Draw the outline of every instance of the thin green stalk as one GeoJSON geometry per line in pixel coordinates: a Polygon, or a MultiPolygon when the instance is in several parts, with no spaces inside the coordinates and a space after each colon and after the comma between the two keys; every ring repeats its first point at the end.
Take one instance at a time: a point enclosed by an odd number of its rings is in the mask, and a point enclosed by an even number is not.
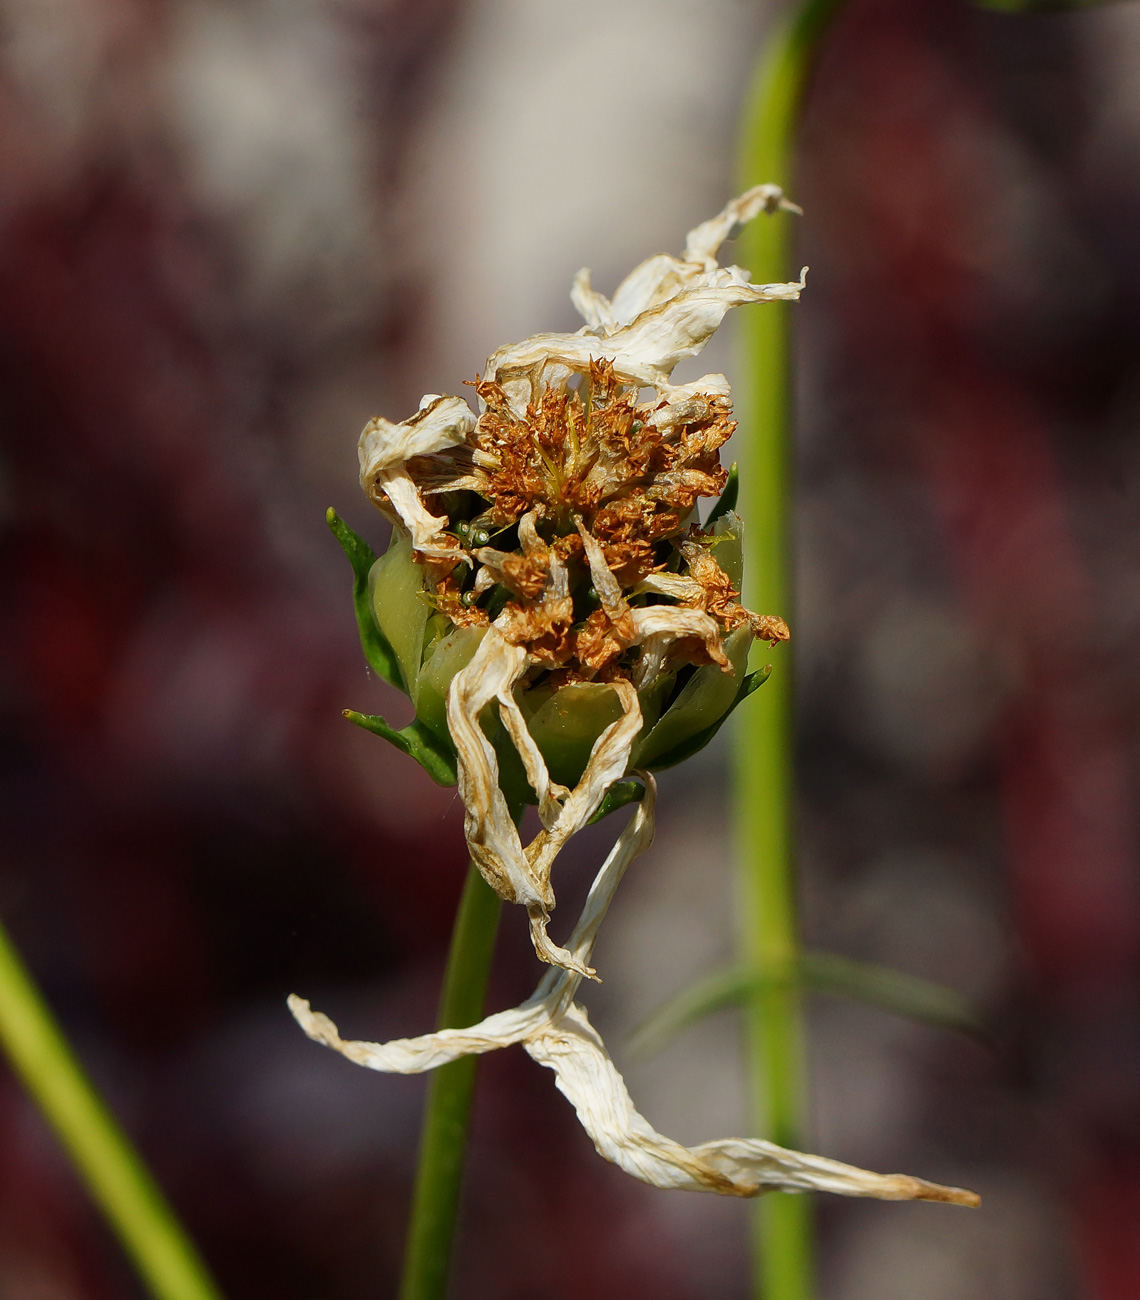
{"type": "Polygon", "coordinates": [[[159,1300],[220,1300],[220,1294],[164,1197],[73,1054],[4,929],[0,925],[0,1044],[17,1074],[66,1149],[77,1170],[152,1294],[159,1300]]]}
{"type": "MultiPolygon", "coordinates": [[[[794,897],[792,677],[790,655],[786,652],[735,734],[735,816],[739,878],[741,958],[746,967],[764,975],[746,1012],[746,1047],[756,1131],[782,1145],[799,1146],[803,1119],[803,1028],[795,972],[798,959],[794,897]]],[[[741,512],[746,522],[745,600],[751,608],[792,617],[790,530],[792,420],[789,305],[773,303],[742,313],[744,360],[737,404],[742,420],[741,512]]],[[[795,130],[805,82],[819,39],[842,0],[809,0],[798,6],[771,37],[755,75],[745,115],[741,158],[742,187],[772,181],[790,189],[795,130]]],[[[809,1300],[814,1291],[811,1202],[805,1197],[774,1193],[754,1206],[752,1241],[755,1294],[765,1300],[809,1300]]],[[[741,241],[742,258],[758,283],[792,278],[790,216],[782,213],[750,223],[741,241]]]]}
{"type": "MultiPolygon", "coordinates": [[[[399,1300],[443,1300],[446,1290],[465,1158],[469,1120],[478,1056],[469,1056],[436,1069],[430,1077],[399,1300]]],[[[501,902],[472,863],[468,871],[453,929],[438,1018],[439,1028],[466,1027],[482,1018],[486,987],[493,954],[501,902]]]]}

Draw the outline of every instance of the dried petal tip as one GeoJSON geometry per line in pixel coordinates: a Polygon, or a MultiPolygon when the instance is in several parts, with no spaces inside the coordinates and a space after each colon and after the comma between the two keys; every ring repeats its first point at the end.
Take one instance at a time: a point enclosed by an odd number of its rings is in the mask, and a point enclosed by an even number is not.
{"type": "Polygon", "coordinates": [[[915,1185],[916,1189],[910,1197],[902,1198],[953,1204],[971,1208],[978,1208],[981,1202],[979,1194],[970,1190],[928,1182],[917,1178],[908,1178],[907,1181],[915,1185]]]}

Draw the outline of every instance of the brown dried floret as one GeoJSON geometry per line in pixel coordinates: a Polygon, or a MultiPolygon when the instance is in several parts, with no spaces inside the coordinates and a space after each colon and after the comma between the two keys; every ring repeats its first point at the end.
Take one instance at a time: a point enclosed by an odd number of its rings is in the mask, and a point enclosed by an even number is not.
{"type": "Polygon", "coordinates": [[[524,646],[535,662],[546,668],[559,668],[564,666],[574,652],[574,641],[571,635],[573,620],[573,605],[571,599],[554,597],[544,600],[541,604],[525,606],[515,602],[508,602],[496,622],[496,626],[505,640],[514,645],[524,646]]]}
{"type": "MultiPolygon", "coordinates": [[[[468,542],[482,531],[500,536],[518,526],[518,549],[477,546],[468,554],[450,533],[441,533],[443,553],[422,558],[437,607],[459,626],[484,625],[494,617],[510,643],[526,647],[535,663],[574,681],[628,673],[626,652],[638,642],[624,594],[666,569],[672,550],[661,543],[677,540],[698,499],[721,493],[727,477],[718,453],[735,428],[729,401],[713,392],[639,402],[637,385],[621,381],[610,359],[593,358],[576,391],[562,381],[547,383],[528,376],[530,400],[521,406],[514,374],[473,381],[485,408],[462,444],[408,463],[420,490],[436,494],[461,487],[476,491],[487,506],[471,520],[452,529],[468,542]],[[602,605],[575,627],[571,594],[586,582],[611,588],[602,605]],[[475,564],[474,580],[465,593],[460,561],[475,564]],[[506,588],[515,599],[500,608],[501,596],[484,599],[492,589],[506,588]],[[595,558],[588,563],[583,537],[591,538],[595,558]]],[[[689,585],[682,592],[655,588],[681,604],[707,612],[725,634],[744,624],[773,642],[787,636],[782,620],[755,616],[736,603],[739,595],[697,534],[682,545],[689,585]]],[[[720,662],[705,637],[680,637],[667,655],[671,664],[720,662]]]]}
{"type": "Polygon", "coordinates": [[[615,633],[614,625],[604,611],[599,609],[592,612],[575,635],[575,656],[580,666],[579,671],[583,679],[590,679],[615,662],[624,652],[629,643],[615,633]]]}
{"type": "Polygon", "coordinates": [[[488,626],[490,621],[486,612],[477,605],[463,601],[462,580],[458,574],[453,572],[434,585],[435,607],[442,613],[457,627],[480,626],[488,626]]]}

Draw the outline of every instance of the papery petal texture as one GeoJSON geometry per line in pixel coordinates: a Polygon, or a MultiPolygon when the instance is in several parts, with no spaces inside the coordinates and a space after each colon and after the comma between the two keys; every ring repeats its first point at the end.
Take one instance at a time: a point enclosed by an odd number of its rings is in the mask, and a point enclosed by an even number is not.
{"type": "MultiPolygon", "coordinates": [[[[471,1028],[442,1030],[416,1038],[380,1044],[342,1039],[332,1022],[295,995],[288,1002],[308,1036],[368,1068],[391,1073],[420,1073],[464,1056],[520,1043],[532,1058],[555,1073],[557,1088],[568,1098],[600,1155],[631,1175],[655,1187],[750,1197],[775,1189],[794,1191],[818,1190],[865,1198],[934,1200],[969,1206],[979,1203],[975,1193],[903,1175],[881,1175],[821,1157],[794,1152],[759,1139],[726,1139],[688,1148],[657,1132],[635,1107],[623,1080],[582,1006],[572,1000],[582,977],[574,970],[550,970],[527,1001],[517,1008],[492,1015],[471,1028]]],[[[567,948],[577,966],[586,966],[602,921],[628,864],[651,843],[654,817],[654,781],[642,772],[646,795],[598,873],[567,948]]]]}

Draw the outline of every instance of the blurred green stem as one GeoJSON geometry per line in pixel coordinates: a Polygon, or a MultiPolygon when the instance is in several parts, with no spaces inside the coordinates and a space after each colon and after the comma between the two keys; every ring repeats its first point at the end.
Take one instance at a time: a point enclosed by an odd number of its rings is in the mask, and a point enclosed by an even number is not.
{"type": "Polygon", "coordinates": [[[78,1172],[156,1300],[221,1300],[197,1253],[123,1131],[103,1103],[67,1043],[4,929],[0,926],[0,1041],[9,1061],[67,1151],[78,1172]]]}
{"type": "MultiPolygon", "coordinates": [[[[763,976],[746,1011],[746,1048],[754,1101],[753,1123],[757,1132],[781,1145],[800,1146],[803,1103],[803,1030],[795,972],[798,959],[794,899],[792,677],[788,652],[735,733],[735,812],[740,909],[741,963],[763,976]]],[[[789,305],[774,302],[742,313],[744,360],[736,401],[742,424],[741,512],[746,522],[745,601],[750,608],[792,617],[790,526],[792,430],[789,305]]],[[[744,117],[740,188],[771,181],[790,189],[796,125],[805,83],[820,39],[843,0],[807,0],[796,7],[771,36],[756,71],[744,117]]],[[[809,1300],[814,1290],[812,1258],[812,1205],[807,1197],[773,1193],[755,1203],[752,1234],[755,1294],[763,1300],[809,1300]]],[[[791,279],[791,215],[780,213],[751,223],[740,240],[742,259],[757,283],[791,279]]]]}
{"type": "MultiPolygon", "coordinates": [[[[418,1164],[399,1300],[442,1300],[446,1293],[466,1150],[471,1105],[478,1056],[468,1056],[432,1071],[429,1081],[418,1164]]],[[[470,863],[452,934],[438,1018],[438,1028],[465,1027],[482,1018],[486,989],[502,902],[470,863]]]]}

